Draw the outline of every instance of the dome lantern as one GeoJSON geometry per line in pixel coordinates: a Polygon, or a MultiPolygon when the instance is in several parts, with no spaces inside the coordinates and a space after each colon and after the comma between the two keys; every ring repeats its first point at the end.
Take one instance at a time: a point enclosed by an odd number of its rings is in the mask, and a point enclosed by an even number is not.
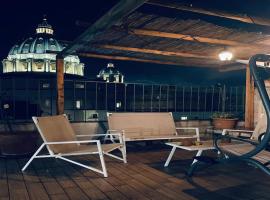
{"type": "Polygon", "coordinates": [[[53,31],[54,32],[51,25],[49,24],[48,23],[46,18],[43,18],[43,20],[41,24],[39,24],[36,30],[36,33],[39,34],[48,34],[53,35],[53,31]]]}
{"type": "Polygon", "coordinates": [[[124,81],[124,76],[120,71],[116,69],[113,63],[108,63],[107,66],[107,68],[102,68],[104,69],[100,70],[99,74],[97,76],[98,79],[104,81],[108,82],[123,83],[124,81]]]}

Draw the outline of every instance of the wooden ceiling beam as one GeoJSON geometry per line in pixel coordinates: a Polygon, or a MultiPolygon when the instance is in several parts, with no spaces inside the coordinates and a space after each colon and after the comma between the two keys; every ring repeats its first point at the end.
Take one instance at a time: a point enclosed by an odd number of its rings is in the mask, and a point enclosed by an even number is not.
{"type": "Polygon", "coordinates": [[[269,45],[254,44],[250,44],[234,41],[230,40],[218,39],[205,37],[189,35],[185,34],[177,33],[164,32],[152,30],[140,29],[130,29],[129,33],[137,35],[140,35],[158,37],[167,38],[184,40],[189,41],[204,43],[217,44],[221,45],[234,46],[250,47],[261,48],[269,48],[269,45]]]}
{"type": "Polygon", "coordinates": [[[213,10],[202,8],[195,7],[191,6],[187,6],[180,3],[174,2],[173,3],[171,2],[159,0],[152,0],[145,2],[148,4],[155,5],[163,7],[171,8],[180,10],[185,11],[193,12],[197,13],[202,14],[213,16],[230,19],[240,21],[245,23],[261,25],[268,26],[270,26],[270,19],[252,16],[250,16],[246,14],[241,14],[231,13],[219,10],[213,10]]]}
{"type": "Polygon", "coordinates": [[[137,58],[126,56],[121,56],[109,55],[90,53],[85,52],[83,53],[78,53],[79,56],[85,57],[96,58],[114,60],[129,61],[140,62],[158,64],[167,65],[184,66],[191,66],[204,67],[213,68],[217,66],[212,64],[210,65],[203,65],[202,62],[199,66],[199,64],[196,64],[192,65],[192,63],[187,63],[183,62],[183,63],[167,61],[163,61],[157,60],[147,59],[137,58]]]}
{"type": "Polygon", "coordinates": [[[78,51],[85,45],[91,41],[98,35],[102,33],[111,27],[116,24],[123,18],[132,12],[145,3],[146,0],[120,0],[116,5],[112,7],[109,11],[100,18],[92,25],[89,27],[71,43],[58,54],[61,55],[67,55],[72,54],[78,51]]]}
{"type": "Polygon", "coordinates": [[[217,60],[217,57],[204,55],[200,54],[189,53],[185,52],[177,52],[165,51],[150,49],[141,48],[131,47],[122,46],[112,45],[102,45],[99,47],[104,48],[116,50],[125,51],[129,51],[143,53],[153,54],[167,56],[174,56],[179,57],[194,58],[211,59],[217,60]]]}

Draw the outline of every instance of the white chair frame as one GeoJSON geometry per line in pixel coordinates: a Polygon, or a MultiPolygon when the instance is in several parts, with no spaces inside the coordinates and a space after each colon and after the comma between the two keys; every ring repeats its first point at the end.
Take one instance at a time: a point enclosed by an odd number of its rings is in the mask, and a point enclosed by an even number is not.
{"type": "MultiPolygon", "coordinates": [[[[63,160],[74,164],[85,168],[101,174],[105,177],[108,177],[107,169],[105,164],[104,155],[104,154],[111,157],[122,161],[127,164],[126,154],[126,150],[124,138],[122,134],[119,133],[109,134],[113,136],[110,137],[118,136],[119,138],[119,143],[121,144],[121,148],[117,147],[111,150],[112,151],[116,149],[120,150],[122,154],[122,158],[118,156],[112,154],[108,152],[104,152],[102,149],[102,144],[101,146],[100,140],[79,140],[73,141],[51,142],[47,142],[41,130],[38,125],[37,117],[33,117],[33,120],[44,142],[41,145],[38,149],[24,166],[22,169],[23,173],[26,169],[35,158],[48,158],[52,157],[57,159],[61,159],[63,160]],[[71,153],[59,153],[55,154],[50,148],[49,145],[60,144],[64,145],[67,144],[82,144],[85,143],[96,143],[98,151],[94,152],[71,153]],[[91,155],[92,154],[98,154],[100,159],[101,165],[101,169],[89,166],[83,164],[67,158],[65,156],[87,155],[91,155]],[[39,154],[44,147],[46,147],[49,153],[50,154],[46,154],[40,155],[39,154]]],[[[96,134],[94,135],[77,135],[77,137],[82,137],[103,136],[108,136],[108,134],[96,134]]]]}

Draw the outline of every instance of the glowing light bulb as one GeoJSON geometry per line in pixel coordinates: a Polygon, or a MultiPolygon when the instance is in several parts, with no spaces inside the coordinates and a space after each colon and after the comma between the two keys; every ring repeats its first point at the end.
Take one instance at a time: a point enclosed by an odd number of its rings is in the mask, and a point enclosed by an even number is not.
{"type": "Polygon", "coordinates": [[[219,53],[219,59],[222,61],[228,61],[232,60],[233,56],[233,54],[229,51],[221,51],[223,52],[219,53]]]}

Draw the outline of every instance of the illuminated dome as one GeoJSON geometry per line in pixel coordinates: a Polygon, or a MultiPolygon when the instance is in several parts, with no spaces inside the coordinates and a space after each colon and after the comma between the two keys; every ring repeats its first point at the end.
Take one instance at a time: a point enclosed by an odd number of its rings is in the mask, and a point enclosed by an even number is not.
{"type": "Polygon", "coordinates": [[[101,70],[97,76],[97,78],[107,82],[112,82],[123,83],[124,81],[124,77],[122,73],[118,70],[115,67],[113,63],[108,63],[107,67],[101,70]]]}
{"type": "MultiPolygon", "coordinates": [[[[9,52],[7,59],[3,59],[3,73],[18,72],[56,72],[56,54],[61,51],[65,48],[65,44],[58,42],[53,36],[54,31],[51,25],[50,26],[45,18],[43,21],[36,29],[36,33],[35,37],[31,37],[25,40],[20,44],[14,45],[9,52]]],[[[65,73],[83,76],[84,74],[84,64],[80,62],[78,56],[71,55],[64,57],[65,65],[65,73]]]]}

